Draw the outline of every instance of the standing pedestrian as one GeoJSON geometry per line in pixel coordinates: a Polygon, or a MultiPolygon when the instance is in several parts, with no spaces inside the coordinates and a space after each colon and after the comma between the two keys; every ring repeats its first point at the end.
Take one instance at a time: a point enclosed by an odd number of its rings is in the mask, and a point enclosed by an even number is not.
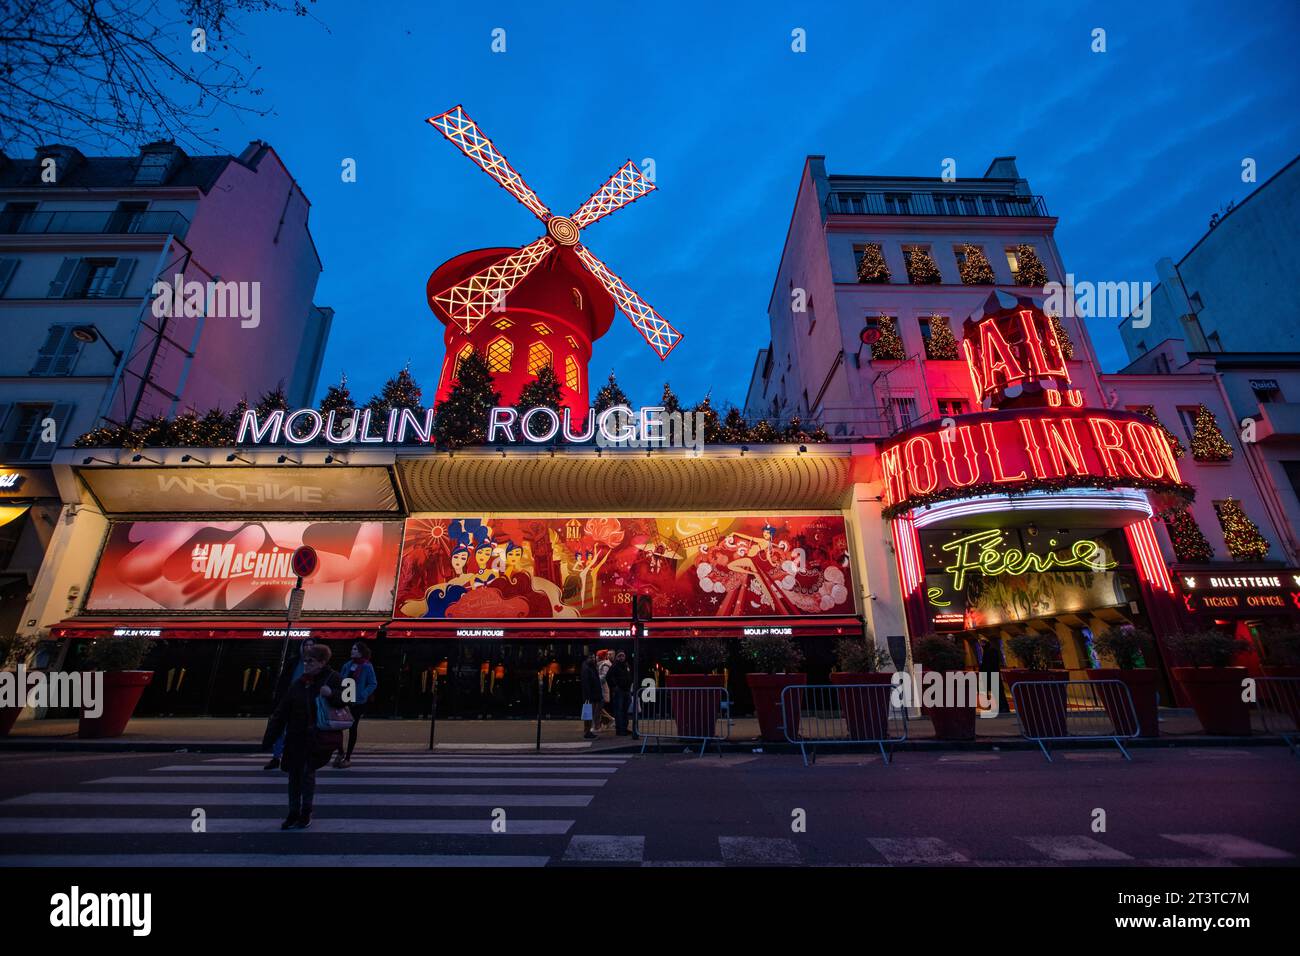
{"type": "Polygon", "coordinates": [[[607,679],[609,671],[613,663],[613,658],[610,650],[600,650],[597,656],[597,669],[601,684],[602,698],[601,707],[599,715],[599,729],[604,730],[614,725],[614,718],[609,712],[611,694],[607,679]]]}
{"type": "Polygon", "coordinates": [[[580,676],[583,703],[582,708],[582,718],[584,726],[584,739],[595,739],[598,735],[594,732],[593,724],[598,721],[603,701],[600,676],[598,672],[595,651],[590,651],[583,661],[580,676]]]}
{"type": "MultiPolygon", "coordinates": [[[[304,669],[303,662],[305,653],[308,648],[314,645],[314,640],[307,636],[301,642],[296,662],[292,668],[286,668],[282,673],[278,681],[273,700],[272,709],[273,713],[293,683],[301,678],[304,669]]],[[[272,748],[272,757],[264,767],[263,770],[274,770],[280,768],[285,742],[285,734],[282,730],[276,739],[272,748]]]]}
{"type": "Polygon", "coordinates": [[[610,689],[616,735],[623,736],[629,735],[628,724],[632,686],[632,676],[625,652],[619,650],[607,675],[607,683],[610,689]]]}
{"type": "Polygon", "coordinates": [[[315,771],[329,762],[330,755],[341,743],[341,730],[320,727],[318,701],[323,700],[328,707],[338,707],[342,694],[341,677],[328,666],[330,651],[325,645],[313,645],[302,652],[303,673],[299,679],[291,683],[272,716],[263,740],[263,749],[269,749],[283,730],[286,739],[280,768],[288,775],[289,814],[281,826],[282,830],[306,829],[310,826],[316,785],[315,771]]]}
{"type": "Polygon", "coordinates": [[[347,705],[353,716],[353,723],[348,730],[346,750],[341,746],[334,762],[334,768],[349,768],[357,739],[359,723],[377,686],[377,677],[371,661],[369,648],[364,642],[358,641],[351,646],[350,659],[341,670],[341,679],[346,680],[351,679],[355,681],[355,700],[349,701],[347,705]]]}

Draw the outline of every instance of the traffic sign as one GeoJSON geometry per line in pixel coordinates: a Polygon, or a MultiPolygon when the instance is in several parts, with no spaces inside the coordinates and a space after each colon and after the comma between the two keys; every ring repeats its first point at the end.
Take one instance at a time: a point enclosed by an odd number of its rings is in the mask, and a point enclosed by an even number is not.
{"type": "Polygon", "coordinates": [[[291,564],[296,575],[300,577],[308,577],[317,569],[319,562],[316,550],[312,547],[304,545],[296,549],[293,554],[291,564]]]}

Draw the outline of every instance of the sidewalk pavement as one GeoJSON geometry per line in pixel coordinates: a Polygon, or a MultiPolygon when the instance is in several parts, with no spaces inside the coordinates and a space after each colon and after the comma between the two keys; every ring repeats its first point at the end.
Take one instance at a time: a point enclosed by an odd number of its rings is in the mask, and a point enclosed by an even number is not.
{"type": "MultiPolygon", "coordinates": [[[[80,740],[75,719],[35,720],[24,714],[7,737],[0,737],[0,750],[188,750],[253,752],[259,749],[266,718],[134,718],[122,737],[103,740],[80,740]]],[[[525,720],[489,719],[439,719],[434,730],[436,752],[485,752],[534,750],[537,746],[537,722],[525,720]]],[[[973,742],[935,740],[932,723],[924,717],[908,719],[908,740],[898,749],[1036,749],[1037,745],[1021,737],[1015,715],[1005,714],[977,721],[977,739],[973,742]]],[[[361,724],[357,748],[371,752],[428,752],[430,721],[368,718],[361,724]]],[[[640,750],[641,742],[606,731],[593,741],[583,740],[581,720],[544,720],[541,724],[541,750],[549,752],[627,752],[640,750]]],[[[1191,709],[1160,709],[1160,739],[1132,742],[1139,746],[1182,744],[1211,745],[1280,742],[1270,737],[1215,737],[1204,735],[1191,709]]],[[[756,718],[737,718],[723,749],[747,751],[760,746],[777,753],[791,745],[760,742],[756,718]]],[[[679,747],[689,742],[665,739],[664,746],[679,747]]],[[[1255,734],[1263,734],[1263,727],[1256,721],[1255,734]]]]}

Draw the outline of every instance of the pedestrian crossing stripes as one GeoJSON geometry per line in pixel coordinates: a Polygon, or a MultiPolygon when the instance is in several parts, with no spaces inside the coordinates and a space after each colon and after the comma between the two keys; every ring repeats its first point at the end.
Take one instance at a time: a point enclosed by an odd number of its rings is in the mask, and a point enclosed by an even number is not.
{"type": "MultiPolygon", "coordinates": [[[[347,786],[400,787],[489,786],[518,787],[565,788],[573,787],[588,788],[601,787],[607,782],[603,779],[579,777],[563,779],[495,777],[408,777],[369,776],[320,773],[317,778],[317,787],[347,786]]],[[[241,779],[228,776],[178,776],[152,775],[107,777],[88,781],[89,785],[123,786],[134,785],[214,785],[263,786],[284,789],[285,781],[267,773],[256,777],[241,779]]]]}

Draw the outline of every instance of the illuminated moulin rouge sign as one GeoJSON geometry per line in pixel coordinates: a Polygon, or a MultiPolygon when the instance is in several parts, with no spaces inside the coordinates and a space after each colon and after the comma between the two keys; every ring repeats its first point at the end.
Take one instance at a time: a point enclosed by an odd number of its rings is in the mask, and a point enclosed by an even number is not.
{"type": "Polygon", "coordinates": [[[1067,411],[1050,408],[1026,408],[971,415],[925,425],[904,433],[883,450],[880,457],[884,487],[884,506],[891,515],[934,501],[990,494],[1074,487],[1131,487],[1187,493],[1176,462],[1160,426],[1137,414],[1097,409],[1067,411]]]}

